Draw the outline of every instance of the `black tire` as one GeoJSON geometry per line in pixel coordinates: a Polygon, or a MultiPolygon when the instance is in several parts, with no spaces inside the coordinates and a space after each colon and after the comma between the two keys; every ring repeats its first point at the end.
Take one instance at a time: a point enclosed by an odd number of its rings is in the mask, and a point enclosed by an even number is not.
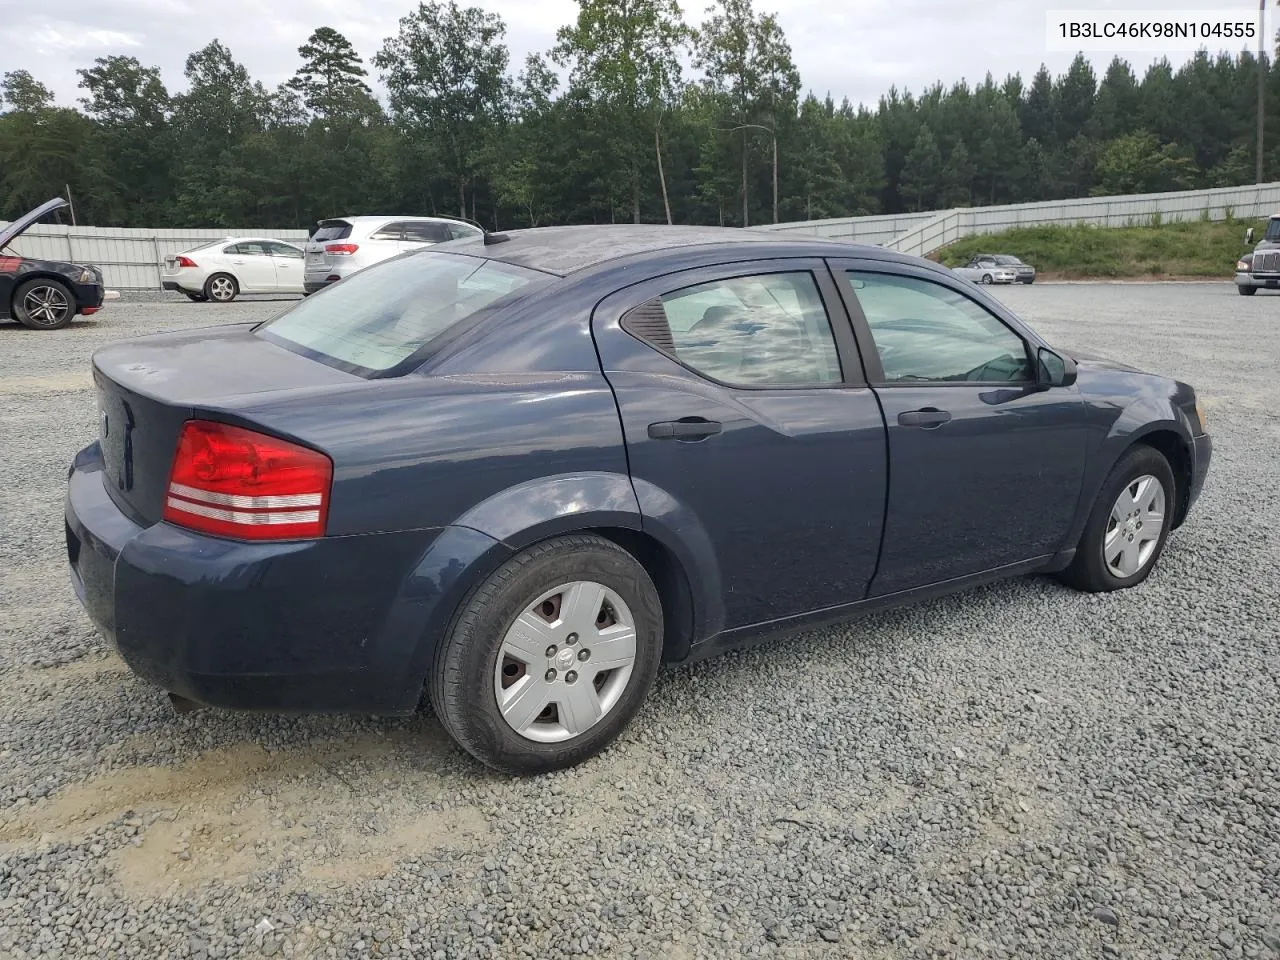
{"type": "Polygon", "coordinates": [[[215,273],[206,280],[203,290],[204,296],[208,299],[218,303],[228,303],[234,300],[239,293],[238,281],[232,275],[225,273],[215,273]],[[220,281],[229,281],[229,287],[225,284],[220,281]]]}
{"type": "Polygon", "coordinates": [[[629,553],[610,541],[594,535],[573,534],[542,542],[512,557],[476,589],[463,604],[434,662],[429,691],[433,710],[456,743],[485,764],[508,773],[528,776],[573,766],[600,752],[618,736],[640,707],[656,675],[661,657],[663,625],[660,599],[648,573],[629,553]],[[494,683],[504,636],[517,617],[544,592],[574,580],[591,580],[615,591],[630,610],[636,627],[636,650],[631,675],[614,706],[582,734],[556,743],[542,743],[521,736],[501,715],[494,683]]]}
{"type": "Polygon", "coordinates": [[[1242,286],[1238,285],[1237,288],[1238,293],[1243,296],[1252,296],[1256,294],[1258,288],[1251,286],[1242,286]]]}
{"type": "Polygon", "coordinates": [[[193,302],[207,302],[209,298],[208,296],[202,293],[186,293],[187,298],[193,302]]]}
{"type": "Polygon", "coordinates": [[[994,282],[993,278],[991,274],[984,274],[981,279],[981,283],[984,285],[990,285],[994,282]]]}
{"type": "Polygon", "coordinates": [[[1154,448],[1141,444],[1132,448],[1121,457],[1102,486],[1085,527],[1072,562],[1058,577],[1065,583],[1085,592],[1105,592],[1133,587],[1145,580],[1157,565],[1167,542],[1179,494],[1175,478],[1167,459],[1154,448]],[[1116,576],[1103,559],[1103,549],[1113,507],[1123,490],[1143,476],[1152,476],[1163,486],[1165,508],[1160,534],[1149,557],[1136,573],[1127,577],[1116,576]]]}
{"type": "Polygon", "coordinates": [[[59,281],[45,278],[35,278],[20,284],[15,291],[12,303],[12,312],[15,319],[26,328],[38,330],[54,330],[66,327],[76,315],[77,309],[74,294],[69,286],[59,281]]]}

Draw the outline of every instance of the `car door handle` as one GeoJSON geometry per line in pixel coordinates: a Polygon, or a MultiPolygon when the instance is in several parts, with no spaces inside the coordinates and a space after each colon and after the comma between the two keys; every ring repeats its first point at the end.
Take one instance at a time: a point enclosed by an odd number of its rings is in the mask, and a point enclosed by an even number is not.
{"type": "Polygon", "coordinates": [[[696,440],[722,433],[722,424],[717,421],[712,421],[701,418],[687,418],[679,420],[653,423],[648,426],[648,436],[652,439],[696,440]]]}
{"type": "Polygon", "coordinates": [[[951,420],[952,416],[949,412],[930,407],[914,411],[900,413],[897,419],[900,426],[921,427],[927,429],[935,429],[951,420]]]}

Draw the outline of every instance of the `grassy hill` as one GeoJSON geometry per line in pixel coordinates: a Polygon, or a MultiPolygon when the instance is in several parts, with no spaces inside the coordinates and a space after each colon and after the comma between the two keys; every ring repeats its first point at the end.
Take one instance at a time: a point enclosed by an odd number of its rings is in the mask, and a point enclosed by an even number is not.
{"type": "Polygon", "coordinates": [[[1251,225],[1259,238],[1266,226],[1266,220],[1234,220],[1220,221],[1193,221],[1113,228],[1085,226],[1030,227],[965,238],[931,254],[929,258],[949,266],[963,265],[976,253],[1006,253],[1015,255],[1037,267],[1038,277],[1070,279],[1105,278],[1207,278],[1228,279],[1233,275],[1236,258],[1251,248],[1244,243],[1244,232],[1251,225]]]}

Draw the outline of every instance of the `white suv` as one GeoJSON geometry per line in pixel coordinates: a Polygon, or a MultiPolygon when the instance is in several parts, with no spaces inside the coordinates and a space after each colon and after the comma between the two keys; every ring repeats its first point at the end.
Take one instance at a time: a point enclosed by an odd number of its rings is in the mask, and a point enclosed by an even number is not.
{"type": "Polygon", "coordinates": [[[321,220],[305,247],[305,261],[303,283],[305,293],[310,294],[363,268],[403,253],[453,239],[483,236],[483,229],[463,221],[446,217],[358,216],[321,220]]]}

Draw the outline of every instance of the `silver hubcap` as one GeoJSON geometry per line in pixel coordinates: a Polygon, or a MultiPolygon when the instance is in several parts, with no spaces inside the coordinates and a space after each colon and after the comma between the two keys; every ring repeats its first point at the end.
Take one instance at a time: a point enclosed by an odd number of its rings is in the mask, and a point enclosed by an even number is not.
{"type": "Polygon", "coordinates": [[[1153,476],[1145,475],[1134,480],[1123,489],[1112,509],[1103,542],[1103,559],[1110,572],[1118,578],[1129,578],[1144,569],[1154,555],[1165,521],[1165,491],[1161,482],[1153,476]]]}
{"type": "Polygon", "coordinates": [[[22,303],[29,319],[39,324],[57,324],[64,318],[70,306],[68,298],[61,289],[51,286],[37,286],[26,293],[22,303]]]}
{"type": "Polygon", "coordinates": [[[509,627],[497,657],[493,684],[499,710],[510,727],[526,739],[545,743],[560,742],[579,736],[595,726],[618,704],[632,673],[636,652],[636,628],[630,609],[616,592],[591,580],[563,584],[539,596],[509,627]]]}
{"type": "Polygon", "coordinates": [[[221,300],[228,300],[234,295],[234,285],[230,279],[224,277],[214,278],[210,285],[210,292],[214,299],[221,300]]]}

